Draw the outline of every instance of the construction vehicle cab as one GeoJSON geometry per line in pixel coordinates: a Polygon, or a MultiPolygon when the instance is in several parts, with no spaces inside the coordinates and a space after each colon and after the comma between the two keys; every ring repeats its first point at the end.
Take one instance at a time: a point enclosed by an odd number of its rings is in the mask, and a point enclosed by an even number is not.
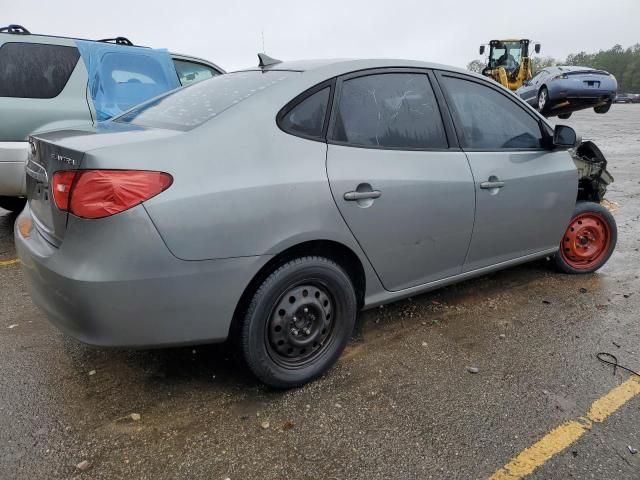
{"type": "MultiPolygon", "coordinates": [[[[493,79],[507,88],[514,91],[521,87],[525,81],[529,80],[532,76],[531,67],[531,60],[529,56],[529,50],[530,40],[526,39],[509,39],[507,40],[490,40],[489,45],[488,65],[483,69],[482,74],[493,79]]],[[[486,45],[481,45],[479,51],[480,55],[484,55],[486,45]]],[[[540,53],[540,44],[536,42],[534,49],[536,53],[540,53]]]]}

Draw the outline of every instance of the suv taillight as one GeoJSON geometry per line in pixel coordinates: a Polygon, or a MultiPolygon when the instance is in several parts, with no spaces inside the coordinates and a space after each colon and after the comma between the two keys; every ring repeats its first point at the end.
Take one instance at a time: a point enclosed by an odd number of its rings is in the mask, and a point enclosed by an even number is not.
{"type": "Polygon", "coordinates": [[[94,219],[106,217],[122,212],[139,204],[151,198],[165,190],[172,184],[173,179],[171,175],[163,172],[131,170],[78,170],[76,171],[59,171],[54,174],[52,186],[55,203],[60,210],[67,211],[81,218],[94,219]]]}

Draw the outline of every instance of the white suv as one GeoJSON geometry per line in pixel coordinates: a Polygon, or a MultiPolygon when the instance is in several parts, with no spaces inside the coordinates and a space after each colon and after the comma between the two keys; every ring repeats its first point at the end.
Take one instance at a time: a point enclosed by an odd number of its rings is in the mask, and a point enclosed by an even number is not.
{"type": "Polygon", "coordinates": [[[32,132],[79,126],[106,119],[143,101],[173,89],[225,73],[219,66],[202,59],[134,45],[124,37],[96,41],[32,34],[22,26],[12,25],[0,29],[0,209],[19,210],[24,206],[25,184],[25,166],[29,145],[27,139],[32,132]]]}

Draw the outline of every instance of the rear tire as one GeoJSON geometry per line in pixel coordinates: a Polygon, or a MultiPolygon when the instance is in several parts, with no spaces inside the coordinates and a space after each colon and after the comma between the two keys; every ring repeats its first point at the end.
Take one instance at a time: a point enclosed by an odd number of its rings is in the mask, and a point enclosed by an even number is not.
{"type": "Polygon", "coordinates": [[[570,112],[568,113],[559,114],[557,118],[565,120],[570,118],[572,116],[572,112],[570,112]]]}
{"type": "Polygon", "coordinates": [[[617,226],[613,215],[599,203],[591,202],[578,202],[566,231],[561,241],[559,250],[554,259],[557,268],[562,272],[570,274],[578,274],[591,273],[602,267],[608,260],[614,251],[617,241],[617,226]]]}
{"type": "Polygon", "coordinates": [[[14,197],[0,196],[0,208],[13,212],[18,212],[22,210],[26,204],[26,198],[14,197]]]}
{"type": "Polygon", "coordinates": [[[538,93],[537,101],[538,109],[541,114],[545,114],[549,112],[549,103],[550,105],[548,90],[545,86],[542,86],[538,93]]]}
{"type": "Polygon", "coordinates": [[[594,112],[599,114],[603,114],[607,113],[610,109],[612,104],[613,103],[609,102],[604,105],[601,105],[594,107],[594,112]]]}
{"type": "Polygon", "coordinates": [[[354,327],[357,310],[356,294],[349,276],[338,264],[324,257],[309,256],[291,260],[270,274],[255,292],[239,328],[239,343],[243,358],[252,373],[265,384],[278,388],[290,388],[300,386],[322,375],[336,362],[346,346],[354,327]]]}

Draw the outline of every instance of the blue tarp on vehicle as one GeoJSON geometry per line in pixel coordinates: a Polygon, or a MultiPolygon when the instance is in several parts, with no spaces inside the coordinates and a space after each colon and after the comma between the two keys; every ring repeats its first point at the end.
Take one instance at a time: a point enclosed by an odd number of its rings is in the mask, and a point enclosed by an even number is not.
{"type": "Polygon", "coordinates": [[[154,49],[88,41],[77,40],[76,43],[88,72],[88,89],[94,104],[98,121],[106,120],[140,103],[173,89],[180,87],[180,85],[172,59],[167,50],[154,49]]]}

